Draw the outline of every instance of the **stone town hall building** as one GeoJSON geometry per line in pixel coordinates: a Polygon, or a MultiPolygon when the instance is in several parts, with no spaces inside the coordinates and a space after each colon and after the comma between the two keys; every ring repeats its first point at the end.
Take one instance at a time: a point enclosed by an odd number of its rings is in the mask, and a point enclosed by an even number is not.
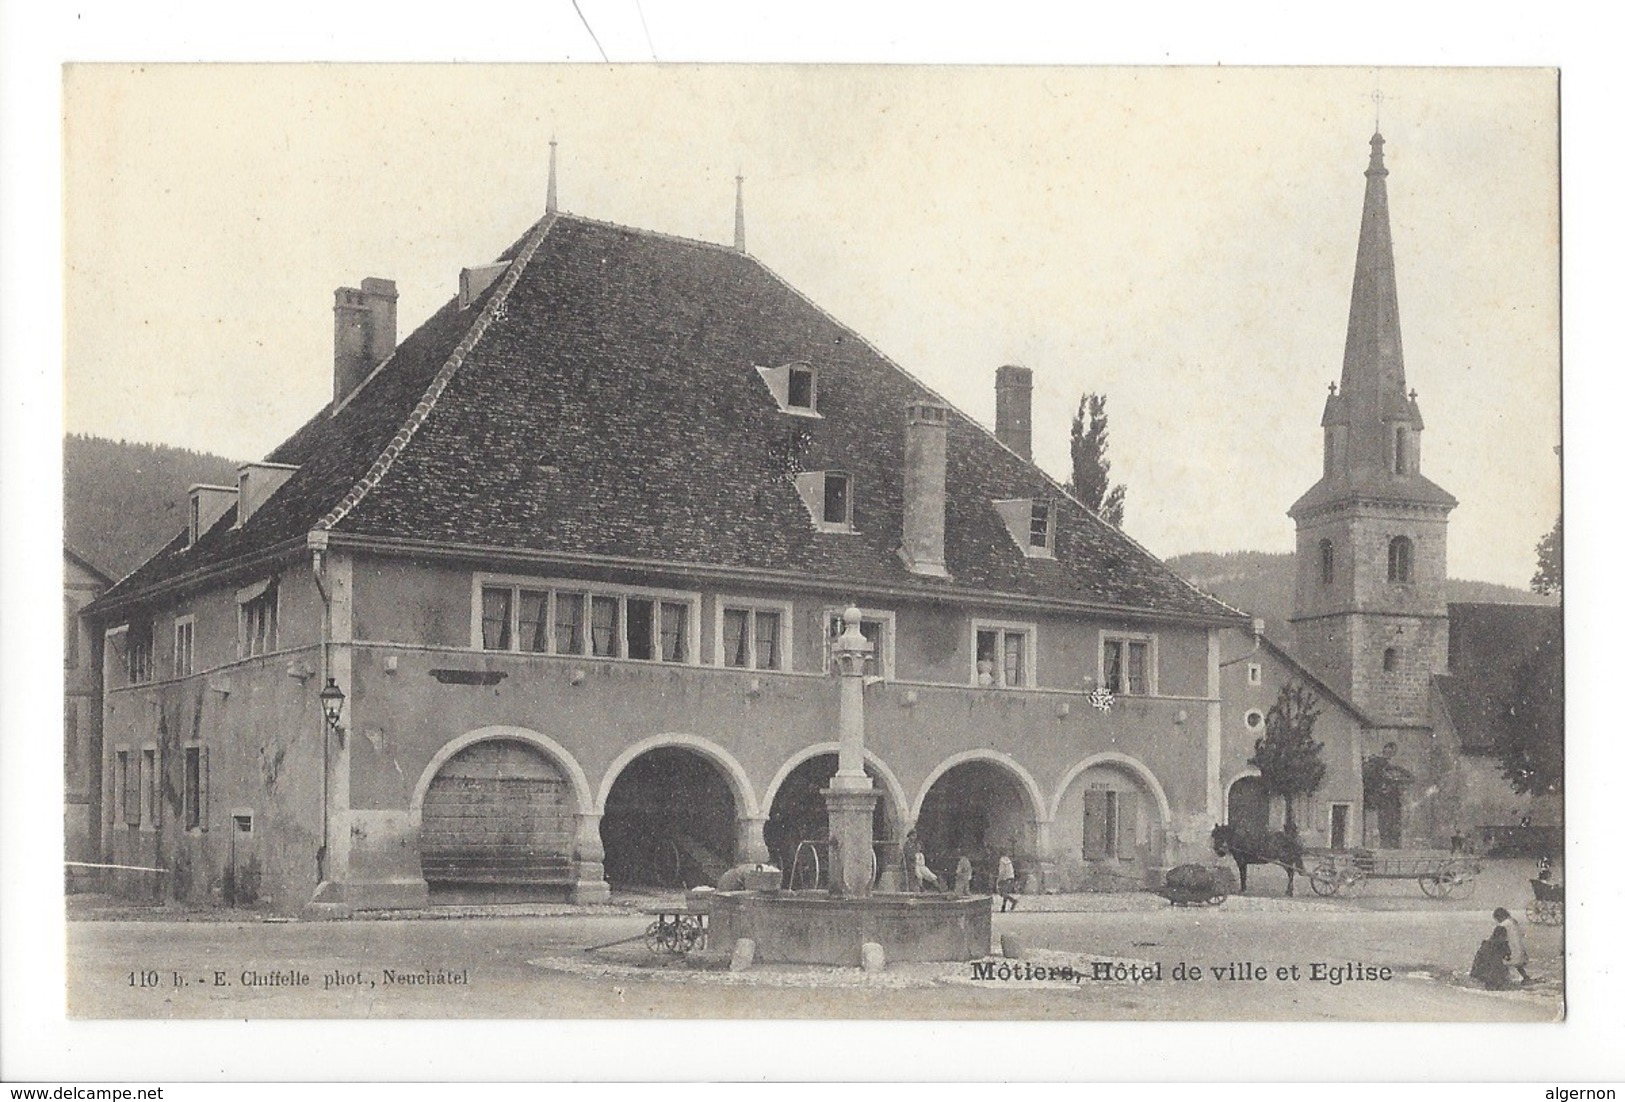
{"type": "Polygon", "coordinates": [[[431,891],[567,889],[577,899],[604,898],[607,885],[702,881],[735,860],[791,860],[798,841],[825,836],[819,791],[834,769],[837,687],[826,666],[841,610],[856,602],[875,650],[866,706],[883,863],[912,824],[938,868],[967,853],[984,866],[1009,850],[1031,884],[1143,883],[1176,859],[1200,855],[1254,734],[1224,729],[1220,704],[1221,633],[1247,623],[1077,503],[1030,461],[1031,373],[1001,368],[997,433],[970,421],[743,250],[603,223],[557,211],[551,191],[546,215],[493,264],[463,272],[461,293],[396,345],[394,284],[373,278],[336,293],[333,400],[263,462],[243,466],[238,486],[193,488],[189,530],[100,598],[93,612],[105,630],[104,822],[111,861],[167,869],[174,895],[365,906],[419,903],[431,891]],[[347,697],[338,731],[328,731],[317,696],[330,678],[347,697]]]}

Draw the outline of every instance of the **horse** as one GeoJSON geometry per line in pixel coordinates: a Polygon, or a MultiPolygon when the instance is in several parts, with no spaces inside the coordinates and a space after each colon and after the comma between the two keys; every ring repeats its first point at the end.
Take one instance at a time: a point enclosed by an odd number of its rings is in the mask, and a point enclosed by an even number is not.
{"type": "Polygon", "coordinates": [[[1211,841],[1214,852],[1218,857],[1231,856],[1237,865],[1241,892],[1246,893],[1248,864],[1280,864],[1287,870],[1287,896],[1293,895],[1295,874],[1302,868],[1303,847],[1295,831],[1277,831],[1259,835],[1250,833],[1229,825],[1215,825],[1211,835],[1211,841]]]}

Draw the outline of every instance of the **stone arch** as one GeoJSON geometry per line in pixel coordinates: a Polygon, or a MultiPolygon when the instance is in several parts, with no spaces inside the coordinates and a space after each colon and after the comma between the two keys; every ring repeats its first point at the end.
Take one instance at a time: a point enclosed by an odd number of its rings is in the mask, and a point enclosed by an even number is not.
{"type": "Polygon", "coordinates": [[[1172,809],[1164,788],[1152,770],[1136,757],[1117,751],[1104,751],[1087,756],[1069,768],[1059,779],[1051,808],[1051,831],[1056,854],[1063,864],[1063,874],[1076,889],[1119,891],[1127,884],[1154,886],[1167,859],[1169,839],[1174,835],[1172,809]]]}
{"type": "Polygon", "coordinates": [[[1089,756],[1072,766],[1062,777],[1056,789],[1049,811],[1052,821],[1059,813],[1060,805],[1072,783],[1090,768],[1103,765],[1119,767],[1133,776],[1144,785],[1153,798],[1163,830],[1170,829],[1172,821],[1171,806],[1163,789],[1153,772],[1136,758],[1116,751],[1104,751],[1089,756]]]}
{"type": "Polygon", "coordinates": [[[432,756],[415,785],[409,803],[409,821],[414,828],[421,828],[423,803],[431,783],[446,763],[467,747],[485,741],[506,740],[527,744],[537,749],[563,769],[570,780],[576,798],[578,814],[593,814],[592,791],[585,772],[575,758],[557,741],[536,731],[520,727],[497,725],[479,728],[449,740],[432,756]]]}
{"type": "Polygon", "coordinates": [[[688,749],[716,765],[729,783],[741,818],[758,819],[763,816],[746,772],[734,756],[718,744],[694,735],[679,733],[665,733],[646,738],[626,748],[612,761],[598,787],[594,811],[601,815],[606,812],[608,798],[615,781],[626,767],[639,757],[652,750],[670,747],[688,749]]]}
{"type": "MultiPolygon", "coordinates": [[[[766,811],[772,808],[773,801],[783,783],[798,766],[813,758],[826,754],[839,754],[839,742],[824,742],[810,745],[795,753],[784,762],[764,790],[761,806],[766,811]]],[[[865,763],[873,768],[879,779],[887,797],[900,815],[910,813],[910,807],[903,788],[894,771],[872,751],[865,748],[865,763]]]]}
{"type": "MultiPolygon", "coordinates": [[[[927,868],[946,882],[969,864],[971,891],[994,889],[999,858],[1007,855],[1014,860],[1017,875],[1033,885],[1042,884],[1048,845],[1048,808],[1032,775],[1013,757],[988,748],[955,753],[941,762],[925,779],[912,810],[912,826],[927,868]]],[[[917,887],[909,859],[903,860],[908,886],[917,887]]]]}
{"type": "Polygon", "coordinates": [[[1262,789],[1261,772],[1255,767],[1243,767],[1224,785],[1224,799],[1222,804],[1223,822],[1227,825],[1249,828],[1255,831],[1268,831],[1274,799],[1262,789]],[[1254,823],[1237,823],[1235,819],[1237,810],[1235,801],[1237,788],[1245,783],[1249,789],[1255,788],[1256,783],[1257,814],[1261,821],[1254,823]]]}
{"type": "Polygon", "coordinates": [[[1048,808],[1032,775],[1010,755],[990,749],[976,749],[959,752],[945,759],[926,777],[910,810],[911,821],[918,820],[927,795],[935,783],[950,770],[957,766],[973,762],[986,762],[1003,768],[1011,774],[1026,796],[1033,819],[1037,824],[1049,821],[1048,808]]]}
{"type": "Polygon", "coordinates": [[[1228,807],[1229,796],[1231,791],[1237,783],[1248,778],[1257,778],[1261,776],[1260,770],[1252,766],[1245,766],[1236,772],[1224,785],[1224,806],[1228,807]]]}

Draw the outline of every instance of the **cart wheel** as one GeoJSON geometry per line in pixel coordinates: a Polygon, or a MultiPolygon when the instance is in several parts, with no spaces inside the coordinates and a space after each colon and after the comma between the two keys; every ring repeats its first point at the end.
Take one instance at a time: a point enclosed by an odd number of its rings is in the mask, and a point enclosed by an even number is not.
{"type": "Polygon", "coordinates": [[[1445,898],[1450,895],[1454,887],[1454,882],[1446,875],[1423,876],[1417,881],[1424,894],[1434,898],[1445,898]]]}
{"type": "Polygon", "coordinates": [[[1476,876],[1466,873],[1456,875],[1454,893],[1456,897],[1464,899],[1472,897],[1476,890],[1476,876]]]}
{"type": "Polygon", "coordinates": [[[673,952],[684,954],[702,945],[703,931],[697,919],[689,918],[679,918],[673,930],[673,952]]]}
{"type": "Polygon", "coordinates": [[[672,945],[670,924],[657,919],[650,923],[645,933],[646,944],[651,952],[657,952],[670,949],[672,945]]]}
{"type": "Polygon", "coordinates": [[[1323,865],[1316,868],[1311,874],[1311,886],[1316,895],[1328,897],[1335,895],[1342,885],[1341,878],[1333,866],[1323,865]]]}

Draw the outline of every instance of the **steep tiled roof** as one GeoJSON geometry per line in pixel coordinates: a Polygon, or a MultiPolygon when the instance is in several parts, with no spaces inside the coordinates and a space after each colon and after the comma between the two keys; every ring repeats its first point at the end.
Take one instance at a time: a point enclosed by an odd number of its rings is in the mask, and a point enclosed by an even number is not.
{"type": "Polygon", "coordinates": [[[1492,750],[1496,735],[1509,720],[1505,710],[1509,692],[1514,686],[1516,672],[1540,647],[1563,631],[1561,606],[1487,603],[1454,603],[1449,606],[1449,674],[1434,678],[1441,700],[1465,750],[1484,753],[1492,750]]]}
{"type": "Polygon", "coordinates": [[[335,540],[417,541],[566,557],[597,557],[773,573],[855,586],[943,594],[979,591],[1209,620],[1235,621],[1238,614],[1184,582],[1141,547],[1066,496],[1047,476],[956,410],[948,424],[947,580],[914,575],[900,562],[904,409],[931,392],[750,257],[730,249],[563,215],[550,215],[508,251],[509,271],[467,309],[450,302],[412,335],[335,416],[325,409],[267,458],[300,468],[239,530],[230,514],[189,549],[180,538],[103,599],[116,600],[183,574],[253,555],[325,527],[335,540]],[[818,533],[802,505],[792,475],[800,470],[839,469],[852,475],[854,533],[818,533]],[[1056,560],[1028,559],[1011,539],[992,502],[1012,498],[1052,499],[1056,560]],[[818,370],[818,419],[783,414],[755,368],[807,361],[818,370]]]}

